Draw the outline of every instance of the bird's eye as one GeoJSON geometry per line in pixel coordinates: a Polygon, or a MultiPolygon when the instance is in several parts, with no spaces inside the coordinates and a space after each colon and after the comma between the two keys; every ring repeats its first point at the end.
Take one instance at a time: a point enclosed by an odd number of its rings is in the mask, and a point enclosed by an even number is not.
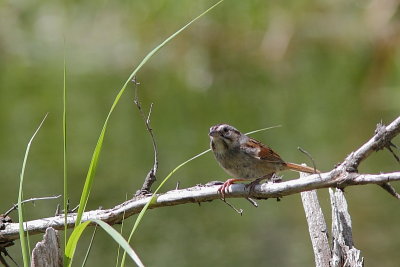
{"type": "Polygon", "coordinates": [[[228,133],[229,130],[227,128],[223,128],[222,132],[223,130],[223,133],[228,133]]]}

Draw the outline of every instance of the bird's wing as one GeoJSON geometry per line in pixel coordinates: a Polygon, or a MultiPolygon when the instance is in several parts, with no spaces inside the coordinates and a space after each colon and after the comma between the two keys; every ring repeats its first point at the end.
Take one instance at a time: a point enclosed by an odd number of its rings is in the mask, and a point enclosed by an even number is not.
{"type": "Polygon", "coordinates": [[[246,144],[246,151],[254,156],[254,157],[271,162],[281,163],[285,163],[284,162],[281,157],[270,148],[269,147],[254,139],[250,138],[246,144]]]}

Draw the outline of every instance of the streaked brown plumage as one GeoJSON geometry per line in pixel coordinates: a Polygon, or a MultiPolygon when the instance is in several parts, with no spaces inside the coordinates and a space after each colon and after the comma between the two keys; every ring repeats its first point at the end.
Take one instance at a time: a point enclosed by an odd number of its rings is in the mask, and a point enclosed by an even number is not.
{"type": "Polygon", "coordinates": [[[216,159],[220,166],[230,175],[235,178],[227,180],[219,190],[223,196],[228,186],[237,181],[243,181],[249,179],[269,179],[274,173],[285,170],[290,170],[308,173],[315,173],[313,168],[307,167],[292,163],[286,162],[276,153],[272,149],[258,141],[243,134],[233,127],[226,124],[219,124],[210,128],[209,134],[211,141],[210,145],[216,159]]]}

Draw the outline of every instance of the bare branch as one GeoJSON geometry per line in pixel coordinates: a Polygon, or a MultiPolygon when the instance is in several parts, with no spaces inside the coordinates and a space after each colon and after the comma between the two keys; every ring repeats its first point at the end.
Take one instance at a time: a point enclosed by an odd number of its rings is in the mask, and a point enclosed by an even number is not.
{"type": "MultiPolygon", "coordinates": [[[[373,137],[356,151],[351,153],[344,161],[341,165],[339,165],[336,169],[340,171],[353,172],[357,172],[358,167],[362,160],[366,159],[372,152],[381,150],[387,148],[392,154],[396,160],[398,159],[397,155],[392,151],[391,147],[396,147],[391,141],[396,135],[400,133],[400,117],[397,117],[392,123],[385,127],[382,122],[378,124],[373,137]]],[[[383,183],[379,185],[385,190],[395,197],[399,199],[399,195],[391,185],[383,183]]]]}
{"type": "MultiPolygon", "coordinates": [[[[301,192],[301,197],[306,216],[307,223],[314,253],[316,267],[322,267],[329,266],[330,261],[331,257],[331,250],[329,244],[328,235],[328,231],[326,223],[318,198],[316,189],[311,191],[301,192]]],[[[302,172],[300,178],[304,178],[308,175],[302,172]]]]}
{"type": "Polygon", "coordinates": [[[345,198],[342,190],[336,188],[335,193],[330,187],[329,192],[331,201],[332,211],[332,240],[333,238],[332,260],[330,266],[334,267],[345,266],[358,267],[362,267],[364,263],[363,257],[361,257],[360,252],[357,248],[355,248],[352,236],[352,224],[350,215],[348,209],[347,202],[345,198]]]}
{"type": "MultiPolygon", "coordinates": [[[[228,191],[227,198],[252,198],[259,199],[276,198],[301,192],[322,188],[328,188],[332,187],[341,188],[348,186],[372,184],[376,184],[385,187],[388,182],[400,180],[400,172],[385,173],[377,174],[360,174],[356,172],[359,163],[374,151],[385,148],[392,138],[400,132],[400,117],[389,125],[380,127],[374,137],[346,158],[343,163],[334,168],[333,170],[325,173],[310,175],[304,178],[278,183],[267,183],[260,185],[256,185],[249,193],[249,188],[242,184],[236,184],[229,186],[228,191]]],[[[198,186],[180,190],[174,190],[161,194],[157,195],[154,201],[149,207],[151,209],[188,203],[193,203],[208,202],[220,198],[218,191],[220,185],[198,186]]],[[[148,196],[139,196],[123,203],[110,209],[88,211],[83,214],[82,221],[97,219],[102,220],[112,225],[113,224],[121,223],[123,219],[133,215],[139,213],[152,197],[148,196]]],[[[64,215],[60,215],[54,217],[46,218],[30,221],[24,223],[25,230],[31,234],[43,233],[47,227],[52,227],[57,230],[64,230],[64,215]]],[[[19,228],[18,223],[14,223],[4,222],[0,231],[0,243],[14,240],[19,238],[19,228]]],[[[75,227],[76,213],[67,215],[67,228],[75,227]]]]}
{"type": "Polygon", "coordinates": [[[392,123],[387,126],[385,126],[381,123],[377,125],[377,128],[374,136],[367,142],[359,148],[359,149],[352,153],[347,157],[342,165],[346,167],[346,171],[352,172],[357,170],[359,165],[361,161],[367,158],[372,152],[377,151],[389,146],[390,148],[390,142],[396,135],[400,133],[400,117],[397,117],[392,123]]]}
{"type": "MultiPolygon", "coordinates": [[[[21,201],[21,205],[22,204],[29,202],[34,202],[39,200],[43,200],[56,199],[62,196],[60,195],[56,196],[44,197],[35,198],[31,198],[26,200],[21,201]]],[[[5,217],[6,216],[14,210],[17,210],[18,208],[18,204],[14,204],[9,210],[5,212],[3,216],[5,217]]]]}
{"type": "MultiPolygon", "coordinates": [[[[256,185],[250,193],[244,184],[235,184],[230,186],[226,198],[245,198],[249,197],[259,199],[275,198],[295,194],[304,191],[322,188],[336,187],[345,185],[348,186],[372,184],[381,184],[385,182],[400,180],[400,172],[386,173],[373,175],[369,174],[348,173],[348,175],[342,175],[336,176],[337,172],[333,172],[314,174],[301,179],[297,179],[279,183],[267,183],[260,185],[256,185]]],[[[149,209],[172,206],[191,203],[207,202],[221,198],[218,192],[219,185],[207,186],[198,185],[194,187],[185,189],[168,191],[167,193],[157,195],[156,199],[149,207],[149,209]]],[[[88,211],[83,214],[82,221],[97,219],[102,220],[110,224],[116,224],[121,223],[125,215],[125,219],[135,214],[139,213],[151,198],[151,196],[134,198],[110,209],[88,211]]],[[[64,215],[29,221],[24,223],[25,231],[29,231],[30,235],[42,233],[50,226],[57,230],[64,230],[64,215]]],[[[6,223],[4,230],[0,230],[0,242],[18,239],[19,235],[18,223],[6,223]]],[[[67,220],[68,228],[74,227],[76,218],[76,213],[68,215],[67,220]]]]}

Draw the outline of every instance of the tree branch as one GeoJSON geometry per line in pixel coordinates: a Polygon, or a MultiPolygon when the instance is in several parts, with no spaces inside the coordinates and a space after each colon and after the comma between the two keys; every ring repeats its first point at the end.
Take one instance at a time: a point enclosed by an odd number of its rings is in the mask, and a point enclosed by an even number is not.
{"type": "MultiPolygon", "coordinates": [[[[357,150],[349,155],[342,163],[329,172],[310,175],[304,178],[278,183],[267,183],[255,186],[254,190],[250,193],[244,184],[236,184],[229,186],[228,191],[227,198],[248,198],[248,197],[261,199],[276,198],[297,193],[316,189],[333,187],[342,188],[348,186],[372,184],[383,185],[391,181],[400,181],[400,172],[385,173],[377,174],[360,174],[356,172],[358,165],[373,152],[387,147],[393,137],[400,133],[400,117],[387,126],[379,125],[377,132],[371,139],[357,150]]],[[[155,200],[149,207],[151,209],[161,207],[171,206],[189,203],[196,203],[212,201],[216,199],[220,199],[218,192],[219,185],[203,186],[199,185],[191,188],[179,190],[174,190],[158,195],[155,200]]],[[[120,223],[123,219],[133,215],[139,213],[150,199],[150,196],[139,196],[107,210],[96,210],[88,211],[83,214],[82,221],[94,219],[99,219],[111,224],[115,224],[120,223]]],[[[50,226],[57,230],[64,230],[64,215],[58,215],[58,216],[24,222],[25,230],[32,234],[42,233],[50,226]]],[[[0,231],[0,243],[6,241],[11,241],[19,238],[18,227],[18,223],[4,223],[4,229],[0,231]]],[[[67,215],[67,228],[75,227],[76,213],[67,215]]]]}
{"type": "Polygon", "coordinates": [[[364,264],[364,260],[359,249],[355,248],[352,236],[352,224],[350,215],[348,211],[347,201],[345,199],[343,191],[339,189],[335,189],[335,193],[330,187],[329,191],[332,209],[332,240],[333,244],[332,255],[332,260],[330,266],[335,267],[345,266],[358,267],[362,267],[364,264]]]}
{"type": "Polygon", "coordinates": [[[356,151],[350,154],[345,160],[341,166],[345,166],[347,171],[356,171],[358,167],[362,160],[366,159],[372,152],[381,150],[387,147],[391,147],[390,142],[394,137],[400,133],[400,117],[397,117],[390,125],[386,126],[381,123],[378,124],[376,129],[375,134],[370,140],[363,145],[356,151]]]}
{"type": "MultiPolygon", "coordinates": [[[[311,191],[301,192],[301,197],[305,213],[314,254],[315,258],[315,267],[322,267],[329,266],[331,257],[331,250],[329,244],[328,235],[328,231],[324,216],[319,202],[316,189],[311,191]]],[[[300,176],[302,179],[308,175],[305,173],[301,173],[300,176]]]]}
{"type": "MultiPolygon", "coordinates": [[[[364,174],[350,173],[347,175],[334,176],[336,172],[327,172],[329,173],[314,174],[302,179],[297,179],[279,183],[267,183],[255,186],[254,191],[249,193],[249,189],[243,184],[234,184],[229,187],[229,193],[225,198],[243,198],[250,197],[260,199],[264,199],[281,197],[315,189],[343,186],[343,185],[350,186],[372,184],[381,184],[390,181],[400,181],[400,172],[387,173],[374,175],[370,174],[364,174]]],[[[181,204],[207,202],[221,198],[218,192],[219,185],[208,186],[206,185],[199,185],[186,189],[169,191],[163,194],[158,194],[153,204],[149,205],[149,209],[179,205],[181,204]]],[[[89,220],[96,219],[102,220],[110,224],[117,224],[122,222],[122,220],[140,212],[151,197],[138,197],[127,201],[110,209],[102,210],[94,210],[83,213],[82,222],[89,220]]],[[[58,216],[29,221],[24,223],[25,229],[31,235],[45,232],[47,227],[52,227],[57,230],[64,230],[64,215],[58,215],[58,216]]],[[[18,227],[18,223],[9,223],[5,225],[4,230],[0,230],[0,241],[11,241],[19,238],[18,227]]],[[[76,217],[76,213],[69,214],[67,220],[68,228],[74,227],[76,217]]]]}

